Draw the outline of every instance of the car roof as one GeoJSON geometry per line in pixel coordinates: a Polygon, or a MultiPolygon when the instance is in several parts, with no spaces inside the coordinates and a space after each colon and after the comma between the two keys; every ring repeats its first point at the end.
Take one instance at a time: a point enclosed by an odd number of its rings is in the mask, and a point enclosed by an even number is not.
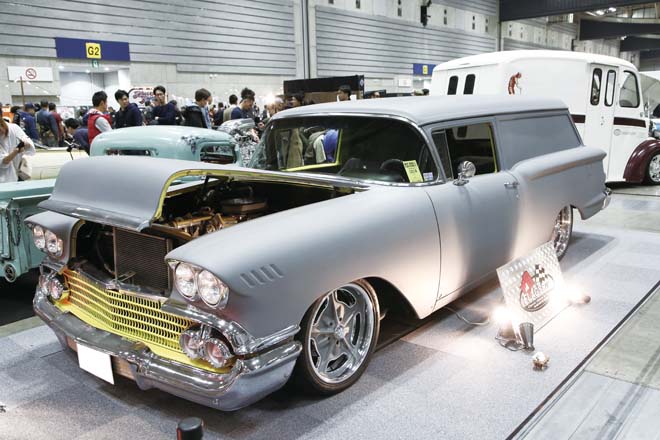
{"type": "Polygon", "coordinates": [[[441,121],[500,114],[554,110],[564,110],[568,108],[560,99],[527,97],[511,95],[444,95],[442,96],[426,96],[372,99],[329,103],[310,105],[286,110],[275,115],[274,120],[293,117],[312,116],[320,116],[326,114],[356,114],[398,117],[407,119],[419,125],[423,125],[441,121]]]}
{"type": "Polygon", "coordinates": [[[633,64],[623,59],[605,55],[561,50],[514,50],[510,51],[493,52],[475,55],[459,58],[436,65],[433,71],[440,71],[450,69],[456,69],[486,65],[501,64],[522,60],[528,60],[533,59],[581,61],[585,63],[596,63],[608,65],[620,65],[635,70],[637,69],[633,64]]]}

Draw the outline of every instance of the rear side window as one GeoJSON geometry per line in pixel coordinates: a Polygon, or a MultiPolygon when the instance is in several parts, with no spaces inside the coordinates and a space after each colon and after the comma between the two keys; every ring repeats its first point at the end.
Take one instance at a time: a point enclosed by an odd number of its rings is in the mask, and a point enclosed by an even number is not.
{"type": "Polygon", "coordinates": [[[501,120],[499,122],[499,132],[501,139],[501,150],[505,165],[509,168],[520,161],[542,155],[577,147],[582,145],[569,116],[565,114],[555,114],[553,115],[542,115],[531,117],[501,120]]]}
{"type": "Polygon", "coordinates": [[[599,104],[600,100],[600,96],[602,75],[602,71],[599,67],[593,70],[591,89],[590,100],[591,105],[595,106],[599,104]]]}
{"type": "Polygon", "coordinates": [[[470,74],[466,76],[463,95],[464,94],[465,95],[473,94],[475,84],[475,80],[476,78],[474,74],[470,74]]]}
{"type": "Polygon", "coordinates": [[[639,94],[637,80],[634,74],[629,71],[625,71],[623,84],[620,92],[619,103],[620,107],[635,108],[639,106],[639,94]]]}
{"type": "Polygon", "coordinates": [[[450,95],[456,95],[458,84],[458,76],[452,76],[451,78],[450,76],[447,94],[450,95]]]}
{"type": "Polygon", "coordinates": [[[613,70],[608,70],[607,77],[605,96],[605,105],[609,107],[613,104],[614,100],[614,96],[616,80],[616,72],[613,70]]]}

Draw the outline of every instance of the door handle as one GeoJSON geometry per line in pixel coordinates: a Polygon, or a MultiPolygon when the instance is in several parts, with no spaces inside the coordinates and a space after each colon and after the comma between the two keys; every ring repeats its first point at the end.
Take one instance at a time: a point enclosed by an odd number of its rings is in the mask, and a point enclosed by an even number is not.
{"type": "Polygon", "coordinates": [[[511,181],[513,182],[508,182],[504,183],[505,188],[512,189],[514,189],[518,187],[519,186],[519,182],[517,181],[511,181]]]}

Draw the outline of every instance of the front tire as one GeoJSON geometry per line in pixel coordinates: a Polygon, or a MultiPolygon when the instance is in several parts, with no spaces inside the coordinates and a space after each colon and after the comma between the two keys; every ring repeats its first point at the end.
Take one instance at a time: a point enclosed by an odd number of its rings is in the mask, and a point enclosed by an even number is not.
{"type": "Polygon", "coordinates": [[[375,348],[379,334],[380,316],[378,300],[374,290],[366,280],[357,280],[330,292],[317,300],[306,313],[303,319],[299,336],[303,349],[295,368],[294,374],[299,384],[305,389],[324,395],[330,395],[343,391],[357,381],[367,367],[375,348]]]}
{"type": "Polygon", "coordinates": [[[560,261],[564,257],[572,235],[573,218],[572,207],[570,206],[565,206],[559,213],[556,219],[551,236],[551,240],[554,246],[557,257],[560,261]]]}
{"type": "Polygon", "coordinates": [[[660,153],[653,156],[649,161],[646,171],[646,183],[657,185],[660,184],[660,153]]]}

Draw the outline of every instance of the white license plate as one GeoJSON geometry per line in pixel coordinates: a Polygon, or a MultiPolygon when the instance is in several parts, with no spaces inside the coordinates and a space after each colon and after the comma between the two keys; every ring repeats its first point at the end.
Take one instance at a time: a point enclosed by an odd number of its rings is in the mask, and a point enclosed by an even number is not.
{"type": "Polygon", "coordinates": [[[91,373],[96,376],[114,385],[114,378],[112,369],[111,356],[105,353],[103,353],[92,348],[77,344],[77,349],[79,364],[80,368],[91,373]]]}

